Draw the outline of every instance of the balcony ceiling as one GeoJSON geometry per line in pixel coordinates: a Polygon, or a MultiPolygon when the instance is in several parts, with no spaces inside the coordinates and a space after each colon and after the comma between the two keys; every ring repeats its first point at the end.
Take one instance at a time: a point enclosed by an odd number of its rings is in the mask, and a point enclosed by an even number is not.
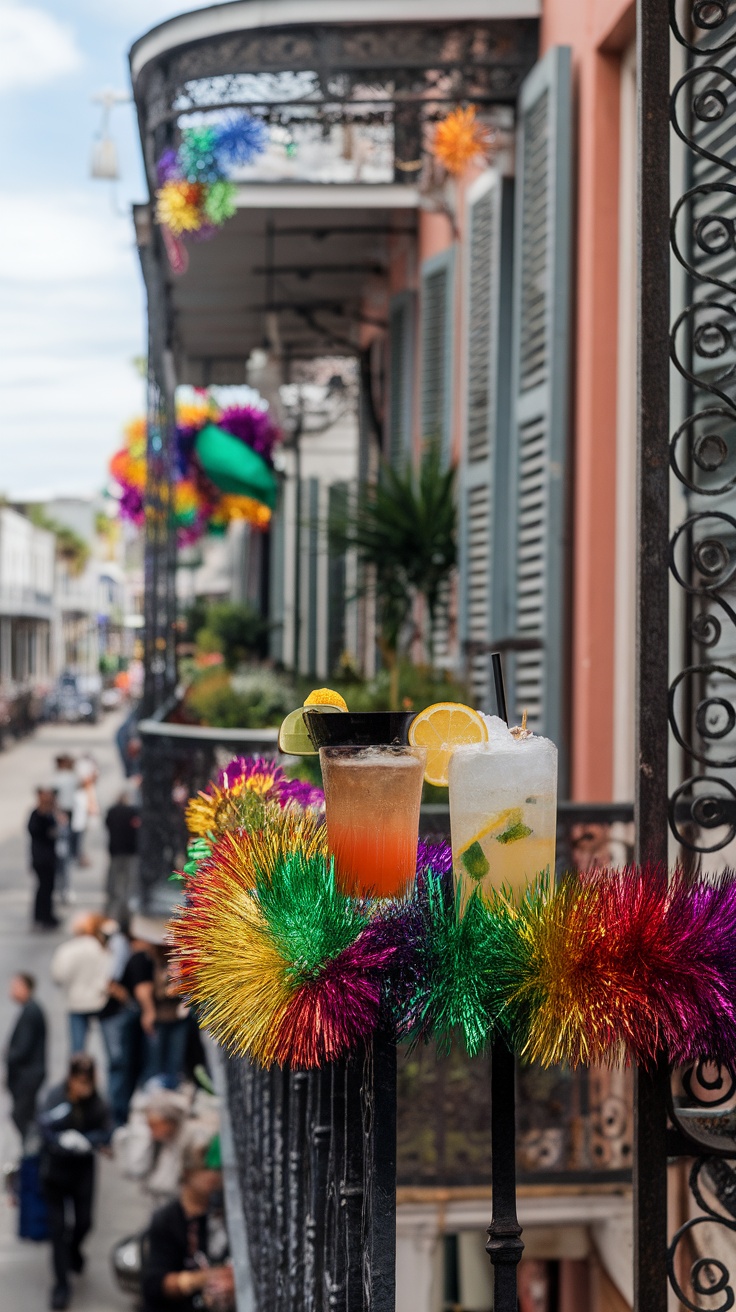
{"type": "Polygon", "coordinates": [[[241,209],[210,242],[188,244],[189,269],[179,277],[167,270],[177,380],[197,386],[244,382],[246,361],[251,351],[264,345],[269,314],[275,316],[282,354],[296,360],[357,352],[367,331],[384,323],[387,307],[386,271],[389,243],[414,242],[416,215],[414,190],[406,187],[330,187],[318,186],[241,187],[241,209]],[[362,198],[359,209],[349,202],[362,198]]]}

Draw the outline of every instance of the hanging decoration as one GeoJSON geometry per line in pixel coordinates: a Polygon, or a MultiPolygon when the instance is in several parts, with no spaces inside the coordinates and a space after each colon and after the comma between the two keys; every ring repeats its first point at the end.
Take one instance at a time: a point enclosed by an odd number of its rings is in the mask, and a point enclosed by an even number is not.
{"type": "MultiPolygon", "coordinates": [[[[175,238],[209,239],[236,212],[235,186],[228,176],[230,169],[248,164],[265,151],[268,141],[267,129],[262,120],[246,114],[233,114],[219,122],[182,129],[179,150],[167,149],[157,161],[156,219],[164,230],[175,238]]],[[[182,264],[177,252],[177,265],[182,264]]]]}
{"type": "Polygon", "coordinates": [[[190,804],[189,823],[195,838],[185,873],[186,904],[170,925],[185,994],[200,1008],[204,1022],[221,1044],[266,1066],[276,1063],[306,1069],[349,1055],[382,1024],[390,1023],[398,1039],[414,1043],[432,1038],[446,1045],[457,1035],[472,1055],[482,1050],[500,1029],[519,1057],[546,1065],[636,1062],[651,1067],[663,1050],[674,1065],[700,1059],[736,1061],[736,874],[728,871],[715,880],[687,879],[677,870],[668,882],[653,868],[600,869],[556,883],[541,877],[516,902],[503,894],[471,897],[460,917],[453,892],[449,844],[419,845],[416,891],[404,901],[362,900],[342,896],[336,886],[320,814],[312,799],[281,791],[290,787],[273,763],[238,760],[190,804]]]}
{"type": "Polygon", "coordinates": [[[433,158],[451,174],[456,176],[462,174],[468,166],[476,160],[487,156],[491,141],[491,131],[478,120],[475,106],[471,105],[466,108],[458,107],[452,111],[436,125],[432,149],[433,158]]]}
{"type": "MultiPolygon", "coordinates": [[[[224,533],[230,521],[243,520],[257,529],[267,528],[276,504],[278,486],[273,467],[274,448],[282,436],[266,411],[254,405],[231,405],[221,409],[206,392],[194,403],[177,403],[174,463],[173,512],[180,547],[196,542],[205,532],[224,533]]],[[[125,446],[112,457],[108,470],[120,490],[118,502],[120,518],[140,527],[144,524],[147,471],[145,419],[139,418],[125,428],[125,446]]]]}

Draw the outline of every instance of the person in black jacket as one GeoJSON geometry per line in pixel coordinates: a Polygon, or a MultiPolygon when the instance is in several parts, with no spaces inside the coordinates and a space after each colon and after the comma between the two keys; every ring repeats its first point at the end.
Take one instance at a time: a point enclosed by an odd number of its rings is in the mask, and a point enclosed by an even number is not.
{"type": "Polygon", "coordinates": [[[234,1307],[234,1280],[232,1267],[226,1260],[228,1249],[227,1236],[221,1214],[215,1203],[222,1190],[222,1175],[220,1167],[219,1135],[211,1139],[192,1140],[184,1150],[182,1182],[177,1199],[155,1212],[143,1243],[142,1279],[143,1312],[191,1312],[200,1307],[216,1307],[224,1312],[234,1307]]]}
{"type": "Polygon", "coordinates": [[[6,1052],[6,1084],[12,1100],[12,1118],[22,1138],[35,1118],[37,1095],[46,1075],[46,1022],[44,1012],[34,998],[35,980],[31,974],[20,973],[13,976],[10,986],[10,998],[20,1005],[21,1009],[11,1034],[6,1052]]]}
{"type": "Polygon", "coordinates": [[[53,912],[53,894],[57,863],[56,848],[57,828],[56,795],[54,789],[38,788],[37,793],[37,805],[30,815],[27,828],[31,839],[31,864],[38,881],[34,911],[34,923],[41,928],[55,928],[59,923],[53,912]]]}
{"type": "Polygon", "coordinates": [[[66,1309],[70,1303],[69,1271],[80,1273],[85,1265],[81,1245],[91,1228],[95,1172],[95,1149],[110,1143],[112,1124],[108,1107],[96,1090],[95,1067],[91,1057],[82,1052],[71,1057],[66,1080],[51,1090],[44,1101],[38,1120],[42,1138],[41,1177],[48,1204],[55,1283],[52,1291],[50,1305],[52,1309],[66,1309]],[[74,1217],[71,1233],[67,1228],[67,1214],[73,1210],[74,1217]]]}

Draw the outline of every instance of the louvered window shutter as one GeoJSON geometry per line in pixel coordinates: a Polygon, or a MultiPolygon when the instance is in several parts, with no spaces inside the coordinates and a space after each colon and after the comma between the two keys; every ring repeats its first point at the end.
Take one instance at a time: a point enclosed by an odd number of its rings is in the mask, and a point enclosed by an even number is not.
{"type": "Polygon", "coordinates": [[[569,47],[553,48],[528,76],[521,90],[518,117],[512,375],[509,564],[508,579],[511,646],[509,705],[517,723],[526,707],[531,727],[550,736],[564,749],[566,716],[564,707],[565,619],[565,546],[568,438],[571,276],[571,68],[569,47]]]}
{"type": "Polygon", "coordinates": [[[389,316],[389,415],[388,458],[394,468],[401,469],[406,465],[411,453],[414,362],[415,293],[405,292],[392,298],[389,316]]]}
{"type": "Polygon", "coordinates": [[[454,252],[450,249],[425,262],[422,268],[421,291],[421,420],[423,441],[438,441],[445,457],[449,458],[452,408],[451,369],[452,318],[453,308],[452,284],[454,252]]]}
{"type": "Polygon", "coordinates": [[[469,215],[465,297],[466,385],[466,426],[460,470],[460,634],[474,704],[485,710],[491,708],[489,649],[494,636],[505,631],[503,562],[506,558],[508,503],[508,433],[509,429],[511,281],[513,238],[513,182],[489,171],[474,184],[468,195],[469,215]]]}

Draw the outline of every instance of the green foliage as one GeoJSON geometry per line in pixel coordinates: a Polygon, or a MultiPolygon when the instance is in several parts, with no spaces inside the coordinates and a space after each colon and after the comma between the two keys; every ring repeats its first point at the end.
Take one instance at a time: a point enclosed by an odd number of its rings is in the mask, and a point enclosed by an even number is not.
{"type": "Polygon", "coordinates": [[[28,517],[35,526],[54,534],[56,541],[56,557],[64,561],[70,575],[77,576],[84,572],[90,557],[90,546],[82,537],[73,530],[49,517],[41,506],[35,505],[28,508],[28,517]]]}
{"type": "Polygon", "coordinates": [[[182,617],[183,625],[183,641],[190,643],[194,643],[200,630],[206,627],[207,619],[208,604],[203,598],[195,598],[185,610],[182,617]]]}
{"type": "Polygon", "coordinates": [[[194,714],[200,723],[219,728],[252,728],[277,727],[295,703],[295,695],[292,687],[269,670],[254,668],[242,674],[230,676],[222,667],[200,674],[186,694],[187,709],[194,714]]]}
{"type": "Polygon", "coordinates": [[[196,642],[199,649],[205,652],[219,651],[223,656],[227,669],[232,670],[251,656],[263,657],[266,653],[267,623],[250,605],[227,602],[210,604],[206,610],[205,625],[196,632],[196,642]]]}
{"type": "MultiPolygon", "coordinates": [[[[444,466],[436,443],[428,448],[418,472],[409,465],[401,472],[384,463],[377,484],[366,487],[353,509],[330,522],[330,536],[338,550],[354,549],[361,563],[371,569],[375,582],[382,653],[389,668],[394,668],[403,632],[407,630],[415,597],[422,597],[426,606],[425,641],[431,660],[433,631],[441,610],[443,587],[455,567],[457,555],[457,517],[454,494],[455,470],[444,466]]],[[[391,701],[395,702],[395,678],[391,701]]]]}

